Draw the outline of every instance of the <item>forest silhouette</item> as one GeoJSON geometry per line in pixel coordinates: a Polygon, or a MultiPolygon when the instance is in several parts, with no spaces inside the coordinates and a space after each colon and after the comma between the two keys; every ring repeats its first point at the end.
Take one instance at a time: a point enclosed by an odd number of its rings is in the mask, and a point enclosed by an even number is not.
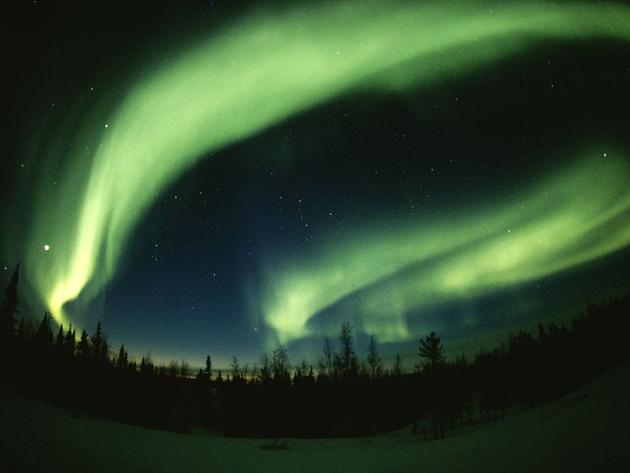
{"type": "Polygon", "coordinates": [[[324,339],[321,357],[314,366],[305,360],[291,364],[286,347],[279,347],[252,368],[234,356],[228,372],[214,370],[211,354],[206,357],[204,368],[193,374],[187,361],[157,365],[147,355],[138,362],[130,358],[124,345],[112,351],[100,321],[93,334],[61,326],[54,333],[51,319],[47,312],[39,322],[20,316],[18,294],[20,271],[19,264],[5,290],[0,310],[0,395],[43,401],[93,415],[147,427],[186,432],[197,425],[233,436],[270,437],[339,437],[371,434],[409,426],[425,439],[440,438],[457,425],[484,421],[503,416],[512,407],[531,407],[562,396],[630,357],[630,295],[588,306],[568,323],[539,323],[535,335],[522,330],[508,335],[506,342],[493,350],[480,352],[470,361],[463,354],[448,361],[439,336],[433,332],[419,341],[417,365],[406,371],[398,354],[390,367],[383,364],[375,338],[370,338],[366,358],[357,357],[351,324],[342,323],[338,340],[324,339]]]}

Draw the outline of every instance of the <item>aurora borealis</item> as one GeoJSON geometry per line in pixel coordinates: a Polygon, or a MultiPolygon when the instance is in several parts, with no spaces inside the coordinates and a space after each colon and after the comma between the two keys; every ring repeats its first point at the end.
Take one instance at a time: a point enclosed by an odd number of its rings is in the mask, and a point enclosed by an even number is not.
{"type": "Polygon", "coordinates": [[[595,157],[573,169],[563,170],[563,177],[549,178],[528,194],[508,196],[502,205],[461,215],[449,215],[444,222],[418,222],[417,228],[397,229],[391,234],[378,234],[367,237],[353,236],[349,241],[333,246],[338,251],[322,255],[297,272],[269,276],[271,283],[279,282],[278,295],[267,311],[267,320],[277,332],[283,342],[306,335],[309,319],[352,292],[357,296],[362,329],[384,341],[399,341],[414,337],[406,327],[405,314],[439,298],[468,298],[491,291],[498,287],[538,279],[592,260],[624,247],[630,242],[630,191],[630,167],[622,160],[595,157]]]}
{"type": "MultiPolygon", "coordinates": [[[[244,142],[246,159],[236,158],[234,166],[262,174],[255,185],[264,188],[262,170],[267,164],[280,170],[296,166],[294,154],[278,145],[273,151],[250,148],[261,139],[273,143],[284,124],[348,100],[370,101],[370,97],[396,97],[421,117],[410,128],[412,133],[427,124],[422,98],[444,90],[444,82],[467,83],[549,44],[570,45],[575,56],[584,44],[624,46],[630,39],[630,8],[614,3],[461,3],[351,2],[259,9],[229,14],[230,19],[181,39],[181,29],[176,31],[168,55],[144,54],[142,47],[101,86],[73,93],[63,116],[26,110],[30,129],[20,136],[15,162],[32,169],[28,199],[13,198],[8,217],[24,212],[3,234],[3,255],[7,262],[23,261],[30,294],[60,322],[83,325],[102,317],[122,339],[127,329],[116,330],[117,318],[108,318],[107,292],[125,291],[124,299],[143,301],[142,296],[121,287],[134,263],[134,242],[153,241],[156,224],[143,225],[188,173],[213,174],[212,159],[230,167],[227,157],[244,142]]],[[[382,197],[371,187],[360,192],[372,198],[357,210],[349,204],[332,211],[320,210],[323,220],[338,213],[353,217],[340,233],[325,224],[296,223],[314,233],[303,246],[290,242],[301,235],[295,230],[279,244],[269,216],[257,214],[255,265],[230,270],[229,280],[239,282],[239,312],[208,311],[200,320],[224,319],[218,326],[255,327],[260,351],[281,343],[293,344],[335,334],[341,321],[351,318],[357,330],[391,344],[413,341],[426,329],[437,306],[471,301],[576,270],[623,250],[630,242],[630,173],[627,144],[606,130],[594,130],[591,136],[560,136],[536,141],[534,167],[516,178],[516,184],[484,196],[484,189],[470,189],[470,196],[455,205],[447,199],[461,184],[450,178],[448,186],[436,185],[433,193],[446,195],[443,203],[427,205],[423,215],[409,214],[394,220],[373,210],[402,197],[393,191],[382,197]]],[[[203,306],[202,300],[216,298],[222,289],[198,290],[198,300],[187,301],[186,306],[203,306]]],[[[186,324],[185,316],[164,314],[145,324],[186,324]]],[[[176,259],[205,259],[202,248],[182,249],[176,259]]],[[[209,252],[224,251],[214,234],[202,231],[209,252]]],[[[173,350],[142,342],[137,348],[172,355],[173,350]]],[[[439,164],[453,158],[447,150],[434,154],[435,144],[427,146],[439,164]]],[[[477,136],[479,155],[467,158],[481,164],[483,143],[494,137],[477,136]]],[[[504,83],[517,104],[526,101],[512,83],[504,83]]],[[[176,212],[168,211],[169,219],[157,226],[180,227],[176,212]]],[[[295,184],[284,182],[272,191],[282,197],[295,184]]],[[[239,350],[239,344],[226,341],[223,356],[239,350]]],[[[333,195],[319,199],[322,208],[336,203],[333,195]]],[[[206,219],[219,212],[211,207],[198,210],[206,219]]],[[[393,155],[376,157],[383,162],[410,157],[393,155]]],[[[180,242],[199,230],[180,230],[180,242]]],[[[421,151],[425,143],[413,137],[413,147],[421,151]]],[[[531,120],[545,113],[543,100],[531,120]]],[[[410,191],[425,196],[424,188],[410,191]]],[[[609,79],[623,84],[623,76],[609,79]]],[[[203,269],[213,279],[216,271],[203,269]]],[[[333,142],[327,154],[337,152],[333,142]]],[[[202,336],[193,345],[203,346],[202,336]]],[[[426,166],[429,175],[436,166],[426,166]]]]}

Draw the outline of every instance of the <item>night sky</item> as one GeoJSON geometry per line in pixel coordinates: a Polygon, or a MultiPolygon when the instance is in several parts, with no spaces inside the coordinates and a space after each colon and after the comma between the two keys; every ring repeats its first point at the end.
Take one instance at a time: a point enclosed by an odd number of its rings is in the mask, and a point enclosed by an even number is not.
{"type": "Polygon", "coordinates": [[[113,345],[124,343],[132,355],[150,354],[155,361],[184,360],[197,364],[210,352],[221,366],[234,354],[247,362],[284,343],[293,360],[319,357],[323,336],[336,337],[343,321],[353,323],[360,353],[374,334],[386,356],[400,350],[412,362],[419,338],[435,329],[452,352],[497,344],[511,330],[574,315],[588,303],[626,292],[630,278],[630,9],[619,3],[449,3],[417,5],[411,2],[287,3],[241,2],[134,2],[119,9],[112,3],[36,1],[7,12],[4,103],[7,137],[0,167],[1,267],[3,285],[18,262],[22,263],[22,315],[38,318],[48,309],[57,321],[92,330],[100,319],[113,345]]]}

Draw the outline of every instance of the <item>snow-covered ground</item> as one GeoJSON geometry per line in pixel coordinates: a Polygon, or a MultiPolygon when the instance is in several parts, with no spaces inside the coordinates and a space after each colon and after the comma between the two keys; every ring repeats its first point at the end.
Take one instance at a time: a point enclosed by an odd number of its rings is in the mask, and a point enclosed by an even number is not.
{"type": "Polygon", "coordinates": [[[20,471],[143,472],[344,472],[446,472],[455,471],[476,472],[593,471],[630,471],[630,364],[625,364],[560,400],[538,408],[526,410],[501,420],[455,429],[443,440],[423,441],[406,430],[377,436],[351,439],[288,440],[288,450],[268,450],[259,448],[269,440],[227,438],[200,433],[184,435],[145,429],[75,414],[70,411],[27,401],[0,400],[0,417],[2,436],[0,443],[0,472],[20,471]]]}

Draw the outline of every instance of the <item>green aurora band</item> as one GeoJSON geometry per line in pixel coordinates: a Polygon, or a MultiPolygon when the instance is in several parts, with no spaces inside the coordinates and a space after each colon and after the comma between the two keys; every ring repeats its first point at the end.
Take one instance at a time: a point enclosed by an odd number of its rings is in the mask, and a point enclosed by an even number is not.
{"type": "MultiPolygon", "coordinates": [[[[85,303],[95,299],[116,274],[127,240],[160,191],[212,152],[246,138],[303,111],[347,93],[429,86],[442,78],[459,77],[530,47],[533,42],[550,39],[577,40],[598,37],[630,41],[630,8],[616,4],[479,3],[341,2],[271,14],[262,10],[185,49],[176,58],[156,63],[149,73],[136,77],[119,103],[78,115],[80,120],[60,125],[57,138],[64,151],[46,150],[49,161],[63,166],[56,187],[45,181],[40,187],[26,249],[29,282],[58,322],[68,321],[65,304],[76,300],[85,303]],[[42,256],[43,244],[51,248],[42,256]]],[[[526,208],[540,209],[546,217],[527,221],[519,207],[499,206],[480,213],[475,219],[460,218],[430,225],[414,224],[393,234],[334,243],[331,250],[293,269],[280,267],[267,270],[267,290],[262,299],[266,321],[283,343],[308,335],[308,323],[319,311],[369,286],[375,291],[361,296],[365,330],[389,341],[408,337],[403,313],[420,303],[418,295],[483,293],[501,284],[515,283],[563,270],[621,248],[630,242],[630,226],[620,220],[629,207],[628,169],[619,159],[580,165],[545,185],[554,196],[551,202],[537,197],[539,190],[522,198],[526,208]],[[449,254],[427,278],[412,267],[433,256],[449,254]],[[580,193],[588,187],[589,199],[580,193]],[[614,235],[606,231],[616,225],[614,235]]]]}
{"type": "Polygon", "coordinates": [[[569,168],[552,173],[531,189],[506,196],[497,204],[486,206],[480,205],[416,222],[387,231],[360,231],[341,241],[324,242],[316,257],[299,264],[270,264],[264,309],[268,321],[282,343],[311,335],[316,328],[307,324],[311,319],[337,303],[342,314],[344,297],[353,296],[346,316],[360,315],[360,329],[384,342],[397,342],[416,337],[408,329],[406,316],[439,302],[475,297],[572,268],[630,245],[630,166],[625,160],[594,153],[569,168]]]}

